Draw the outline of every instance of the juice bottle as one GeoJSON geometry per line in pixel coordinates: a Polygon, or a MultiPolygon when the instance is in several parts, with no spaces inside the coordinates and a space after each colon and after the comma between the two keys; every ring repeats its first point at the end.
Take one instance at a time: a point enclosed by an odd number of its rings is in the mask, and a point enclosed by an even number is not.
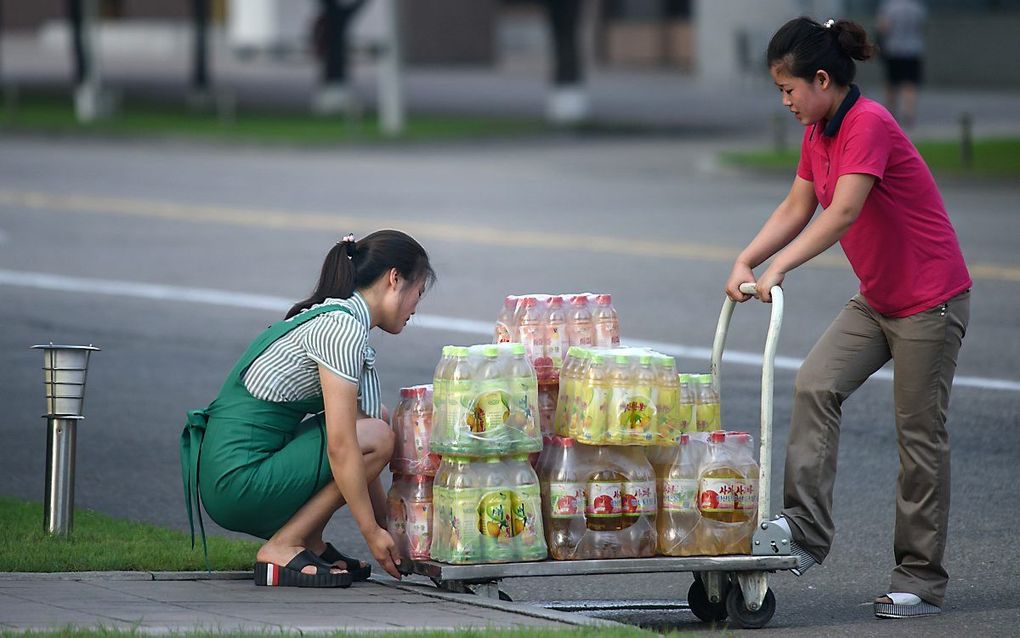
{"type": "Polygon", "coordinates": [[[400,393],[400,400],[390,415],[391,427],[394,433],[394,446],[390,464],[391,471],[395,474],[410,473],[409,464],[406,420],[404,416],[407,410],[410,393],[410,388],[401,388],[400,393]]]}
{"type": "MultiPolygon", "coordinates": [[[[447,546],[444,550],[444,558],[437,558],[446,562],[458,564],[480,563],[484,561],[482,550],[482,535],[479,529],[479,508],[484,491],[481,485],[480,476],[475,463],[464,457],[444,457],[443,464],[450,463],[444,495],[448,518],[445,522],[447,546]]],[[[434,517],[434,527],[438,519],[434,517]]],[[[435,487],[433,497],[435,501],[435,487]]]]}
{"type": "Polygon", "coordinates": [[[553,429],[558,436],[566,436],[568,432],[568,420],[567,416],[572,407],[573,399],[572,395],[578,361],[577,356],[578,348],[570,346],[561,369],[555,413],[553,421],[553,429]]]}
{"type": "Polygon", "coordinates": [[[405,417],[409,423],[413,434],[413,455],[410,469],[412,474],[434,476],[440,459],[439,455],[430,452],[432,425],[433,388],[431,384],[411,387],[413,394],[405,417]]]}
{"type": "Polygon", "coordinates": [[[538,399],[539,429],[543,437],[552,436],[555,432],[555,419],[558,406],[557,402],[559,394],[559,380],[555,378],[550,379],[543,379],[538,386],[538,399]]]}
{"type": "Polygon", "coordinates": [[[432,542],[430,548],[430,558],[435,560],[448,561],[450,542],[450,521],[452,517],[446,492],[451,463],[449,457],[442,459],[433,480],[433,513],[432,542]]]}
{"type": "Polygon", "coordinates": [[[704,432],[710,432],[721,429],[719,396],[714,386],[711,374],[695,375],[696,401],[696,417],[698,430],[704,432]]]}
{"type": "Polygon", "coordinates": [[[702,529],[705,533],[699,536],[705,552],[710,555],[732,553],[732,546],[740,537],[743,525],[748,519],[747,513],[736,509],[737,495],[745,477],[738,467],[726,444],[726,434],[721,431],[714,431],[709,435],[708,456],[700,471],[699,482],[698,507],[702,518],[702,529]]]}
{"type": "Polygon", "coordinates": [[[405,530],[408,549],[408,558],[415,560],[429,559],[432,539],[433,513],[433,478],[422,475],[408,477],[405,482],[406,488],[405,506],[406,516],[405,530]]]}
{"type": "Polygon", "coordinates": [[[508,463],[512,488],[511,495],[511,529],[515,546],[515,556],[518,560],[527,561],[542,560],[547,557],[547,549],[543,527],[541,491],[537,475],[525,456],[514,456],[508,463]]]}
{"type": "Polygon", "coordinates": [[[512,449],[520,451],[539,451],[541,443],[541,433],[539,421],[539,388],[534,367],[529,362],[526,357],[526,350],[522,344],[512,344],[510,351],[511,355],[509,360],[508,371],[512,386],[510,424],[512,428],[509,433],[512,449]]]}
{"type": "Polygon", "coordinates": [[[544,314],[539,306],[537,297],[527,296],[522,299],[519,308],[519,316],[517,325],[518,335],[518,341],[524,345],[529,359],[533,361],[537,357],[545,356],[545,341],[544,314]]]}
{"type": "Polygon", "coordinates": [[[627,419],[626,440],[629,444],[640,445],[651,445],[656,435],[656,424],[658,419],[657,408],[654,399],[656,380],[656,374],[652,366],[652,356],[643,354],[637,357],[637,365],[633,372],[631,396],[626,408],[628,413],[627,419]]]}
{"type": "Polygon", "coordinates": [[[435,437],[442,441],[449,440],[447,412],[449,367],[452,357],[453,346],[443,346],[441,357],[435,369],[433,380],[432,411],[433,422],[435,427],[435,437]]]}
{"type": "Polygon", "coordinates": [[[654,555],[656,551],[657,490],[654,472],[646,458],[642,446],[624,446],[617,449],[626,476],[622,496],[623,522],[627,537],[624,544],[627,549],[625,555],[637,557],[654,555]]]}
{"type": "Polygon", "coordinates": [[[573,558],[575,550],[585,530],[584,513],[585,507],[585,484],[579,468],[577,448],[572,438],[553,437],[548,448],[548,461],[543,467],[540,477],[546,538],[548,542],[548,550],[552,558],[558,560],[568,560],[573,558]]]}
{"type": "Polygon", "coordinates": [[[735,464],[743,476],[743,481],[734,485],[735,496],[734,513],[741,514],[745,522],[739,534],[735,532],[733,541],[729,549],[729,553],[745,554],[750,552],[750,544],[757,521],[759,468],[754,456],[754,444],[752,434],[745,432],[727,432],[727,442],[733,455],[735,464]]]}
{"type": "Polygon", "coordinates": [[[615,348],[620,346],[620,331],[618,314],[612,304],[612,298],[610,294],[600,294],[595,297],[596,305],[592,313],[594,329],[594,346],[601,348],[615,348]]]}
{"type": "Polygon", "coordinates": [[[656,360],[655,371],[654,400],[656,408],[656,441],[660,444],[672,445],[676,443],[684,429],[680,417],[680,386],[673,357],[663,356],[656,360]]]}
{"type": "Polygon", "coordinates": [[[486,563],[510,562],[515,559],[515,546],[513,542],[512,509],[512,486],[506,462],[500,458],[488,458],[476,464],[481,473],[482,488],[476,511],[476,526],[481,538],[482,555],[486,563]]]}
{"type": "Polygon", "coordinates": [[[607,366],[606,381],[609,393],[608,402],[609,409],[606,416],[606,434],[603,443],[621,445],[629,441],[630,425],[630,403],[632,395],[633,378],[631,373],[630,360],[627,355],[620,354],[611,357],[607,366]]]}
{"type": "Polygon", "coordinates": [[[469,350],[465,347],[454,347],[451,353],[451,358],[444,375],[445,379],[447,439],[445,445],[432,450],[440,454],[451,454],[456,455],[473,454],[475,450],[474,441],[468,419],[471,409],[474,381],[474,369],[469,357],[469,350]]]}
{"type": "Polygon", "coordinates": [[[579,442],[590,444],[599,444],[603,442],[606,435],[609,388],[606,383],[605,361],[603,356],[598,354],[591,354],[585,377],[579,385],[579,397],[578,405],[583,411],[578,416],[577,426],[574,431],[579,442]]]}
{"type": "Polygon", "coordinates": [[[696,398],[692,381],[690,374],[684,373],[678,375],[680,394],[678,414],[678,418],[681,432],[689,432],[696,431],[696,420],[695,416],[696,398]]]}
{"type": "Polygon", "coordinates": [[[591,350],[576,347],[576,360],[570,378],[570,386],[567,409],[565,414],[566,424],[566,430],[563,435],[576,439],[580,436],[582,424],[588,401],[586,389],[590,365],[591,350]]]}
{"type": "Polygon", "coordinates": [[[476,395],[471,404],[467,419],[474,445],[473,456],[487,456],[505,454],[510,450],[511,382],[508,369],[500,359],[500,349],[496,346],[486,346],[481,349],[482,357],[476,372],[476,395]]]}
{"type": "Polygon", "coordinates": [[[387,495],[387,530],[393,538],[398,554],[403,558],[410,559],[410,554],[407,533],[407,511],[405,503],[406,489],[406,476],[402,474],[395,474],[387,495]]]}
{"type": "Polygon", "coordinates": [[[551,359],[553,366],[558,370],[561,366],[570,344],[567,332],[567,319],[562,296],[556,295],[550,297],[545,318],[545,328],[546,332],[544,341],[545,347],[545,355],[551,359]]]}
{"type": "Polygon", "coordinates": [[[593,465],[595,470],[588,479],[586,493],[585,519],[587,528],[597,532],[618,531],[625,528],[622,504],[623,489],[627,478],[620,470],[618,462],[611,458],[617,453],[613,446],[598,446],[593,465]]]}
{"type": "Polygon", "coordinates": [[[594,343],[594,325],[591,313],[588,307],[587,295],[576,295],[571,298],[570,305],[567,315],[567,327],[569,344],[585,347],[592,347],[594,343]]]}
{"type": "Polygon", "coordinates": [[[697,505],[699,476],[697,459],[688,434],[683,434],[674,459],[674,463],[667,468],[660,487],[660,512],[658,518],[658,550],[660,554],[671,556],[691,556],[697,553],[693,535],[700,520],[700,513],[697,505]]]}
{"type": "Polygon", "coordinates": [[[517,305],[517,300],[516,296],[510,295],[505,297],[503,305],[498,315],[494,335],[494,343],[509,343],[513,341],[514,332],[516,328],[514,321],[514,316],[517,305]]]}

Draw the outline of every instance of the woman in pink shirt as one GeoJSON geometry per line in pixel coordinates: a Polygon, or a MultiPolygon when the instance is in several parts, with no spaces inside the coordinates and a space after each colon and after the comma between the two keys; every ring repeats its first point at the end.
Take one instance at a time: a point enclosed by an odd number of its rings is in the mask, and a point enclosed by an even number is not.
{"type": "Polygon", "coordinates": [[[832,502],[842,402],[871,375],[891,359],[895,367],[894,383],[895,413],[900,462],[894,542],[895,564],[887,594],[874,600],[874,613],[881,618],[905,618],[941,613],[948,576],[943,564],[949,508],[949,445],[945,421],[957,357],[969,318],[970,277],[935,181],[919,153],[885,108],[864,96],[853,82],[856,60],[866,60],[875,52],[862,27],[848,20],[819,23],[804,17],[788,21],[773,37],[766,52],[769,69],[785,105],[805,128],[797,173],[790,191],[737,259],[725,287],[729,297],[740,302],[751,297],[738,291],[740,283],[755,282],[759,299],[769,303],[772,286],[781,286],[787,273],[839,242],[860,282],[860,292],[850,300],[809,353],[797,375],[785,470],[784,507],[776,523],[791,532],[798,575],[827,556],[833,539],[832,502]],[[752,271],[771,257],[771,261],[758,278],[752,271]]]}

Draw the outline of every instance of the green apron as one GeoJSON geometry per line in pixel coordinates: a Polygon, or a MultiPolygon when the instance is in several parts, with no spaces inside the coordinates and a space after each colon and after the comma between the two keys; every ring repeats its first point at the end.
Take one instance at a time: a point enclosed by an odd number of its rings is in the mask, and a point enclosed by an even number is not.
{"type": "Polygon", "coordinates": [[[325,446],[324,403],[321,395],[290,402],[273,402],[255,398],[244,386],[243,375],[252,363],[277,339],[313,318],[328,312],[341,311],[353,314],[347,307],[334,304],[303,312],[290,320],[277,322],[265,330],[248,348],[231,371],[217,397],[206,409],[190,411],[180,439],[180,457],[184,491],[193,548],[195,543],[193,515],[197,515],[207,566],[208,560],[206,537],[201,512],[203,505],[211,518],[224,528],[268,538],[284,525],[299,508],[332,479],[325,446]],[[205,476],[205,483],[199,483],[199,475],[205,476]]]}

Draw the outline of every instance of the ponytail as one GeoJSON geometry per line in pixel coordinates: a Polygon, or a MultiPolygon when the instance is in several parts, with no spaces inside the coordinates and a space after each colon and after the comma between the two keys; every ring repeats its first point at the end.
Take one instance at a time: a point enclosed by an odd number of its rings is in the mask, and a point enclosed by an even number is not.
{"type": "Polygon", "coordinates": [[[779,64],[789,75],[811,81],[819,70],[825,70],[836,85],[847,86],[854,80],[856,72],[855,60],[865,61],[875,54],[876,48],[868,39],[866,31],[857,23],[846,19],[830,20],[823,25],[807,17],[799,17],[787,22],[775,33],[768,46],[766,60],[769,69],[779,64]]]}
{"type": "Polygon", "coordinates": [[[422,282],[428,287],[434,283],[436,276],[430,264],[428,254],[421,245],[407,234],[394,230],[382,230],[371,234],[356,242],[350,234],[328,251],[323,263],[318,282],[312,294],[307,298],[294,304],[286,315],[287,319],[329,298],[350,298],[356,290],[370,286],[394,268],[408,282],[422,282]]]}

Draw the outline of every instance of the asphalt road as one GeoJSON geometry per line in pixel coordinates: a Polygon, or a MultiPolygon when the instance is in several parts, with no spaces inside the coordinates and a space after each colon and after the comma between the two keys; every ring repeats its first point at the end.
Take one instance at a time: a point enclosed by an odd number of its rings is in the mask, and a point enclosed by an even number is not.
{"type": "MultiPolygon", "coordinates": [[[[410,231],[429,249],[440,279],[402,335],[374,334],[386,403],[393,404],[400,386],[429,382],[441,345],[484,342],[505,293],[587,290],[611,291],[622,320],[624,340],[654,341],[679,354],[684,370],[704,371],[731,260],[785,193],[789,179],[731,173],[712,164],[713,144],[678,140],[602,141],[569,140],[312,151],[2,137],[0,147],[0,445],[4,454],[0,493],[37,500],[42,497],[45,441],[39,353],[27,346],[48,342],[96,344],[78,450],[77,504],[117,516],[186,528],[176,446],[185,411],[210,401],[233,362],[256,333],[312,288],[325,250],[343,234],[393,226],[410,231]]],[[[800,579],[782,573],[771,580],[779,605],[769,629],[793,636],[1015,635],[1020,615],[1020,558],[1015,539],[1020,516],[1011,504],[1020,452],[1020,341],[1016,337],[1020,267],[1015,250],[1019,185],[957,182],[943,183],[943,194],[975,276],[971,324],[960,359],[949,424],[953,445],[953,505],[947,563],[952,578],[944,616],[905,623],[874,620],[869,600],[886,590],[889,569],[897,463],[889,379],[871,379],[846,405],[835,498],[836,544],[827,562],[800,579]]],[[[776,374],[774,486],[780,485],[795,366],[855,289],[855,280],[837,251],[787,276],[787,310],[779,354],[787,358],[776,374]]],[[[689,574],[521,579],[504,583],[514,600],[686,599],[689,574]]],[[[724,366],[724,420],[727,427],[757,428],[759,367],[732,361],[724,366]]],[[[750,302],[737,309],[726,349],[735,353],[760,353],[769,309],[750,302]]],[[[626,620],[694,631],[706,630],[687,611],[633,614],[626,620]]],[[[348,514],[341,513],[329,534],[353,552],[368,553],[348,514]]]]}

